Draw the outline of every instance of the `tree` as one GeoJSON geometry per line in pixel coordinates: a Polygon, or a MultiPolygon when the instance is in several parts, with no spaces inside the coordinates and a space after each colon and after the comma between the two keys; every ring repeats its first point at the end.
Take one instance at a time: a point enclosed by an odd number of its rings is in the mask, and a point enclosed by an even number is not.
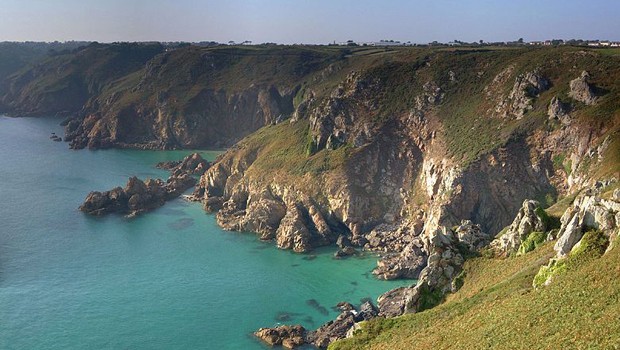
{"type": "Polygon", "coordinates": [[[518,43],[523,44],[524,43],[524,39],[523,38],[519,38],[518,41],[518,43]]]}

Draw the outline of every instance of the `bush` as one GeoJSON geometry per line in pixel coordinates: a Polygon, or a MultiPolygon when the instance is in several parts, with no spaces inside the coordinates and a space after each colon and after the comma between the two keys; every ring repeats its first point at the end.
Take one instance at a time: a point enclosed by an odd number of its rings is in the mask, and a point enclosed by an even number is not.
{"type": "Polygon", "coordinates": [[[418,311],[422,311],[425,310],[430,309],[440,304],[444,299],[444,295],[441,291],[436,289],[432,289],[425,285],[420,288],[420,297],[418,303],[418,311]]]}
{"type": "Polygon", "coordinates": [[[545,210],[541,207],[536,207],[535,212],[536,216],[543,222],[547,230],[556,229],[556,228],[560,228],[561,223],[560,222],[560,218],[551,216],[548,215],[545,210]]]}
{"type": "Polygon", "coordinates": [[[543,232],[536,231],[530,233],[527,237],[521,244],[518,250],[517,255],[525,254],[537,248],[544,243],[547,235],[543,232]]]}

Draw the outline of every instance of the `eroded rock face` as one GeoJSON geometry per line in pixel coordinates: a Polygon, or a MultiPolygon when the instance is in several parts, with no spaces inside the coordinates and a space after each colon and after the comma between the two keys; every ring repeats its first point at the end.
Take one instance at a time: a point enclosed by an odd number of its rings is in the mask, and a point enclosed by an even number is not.
{"type": "Polygon", "coordinates": [[[271,124],[286,117],[293,112],[292,100],[296,90],[291,88],[280,91],[276,86],[259,86],[253,85],[242,91],[232,91],[205,89],[181,106],[173,107],[166,92],[157,92],[157,99],[151,99],[119,107],[122,102],[122,93],[111,96],[109,100],[92,102],[94,112],[88,114],[71,127],[65,138],[73,149],[89,148],[93,149],[115,147],[123,148],[160,149],[174,149],[179,148],[194,149],[231,146],[240,139],[263,126],[271,124]]]}
{"type": "MultiPolygon", "coordinates": [[[[549,89],[550,83],[548,79],[542,76],[538,70],[534,70],[517,76],[512,89],[508,96],[495,107],[495,112],[506,118],[511,117],[517,119],[522,119],[526,112],[533,108],[533,100],[541,93],[549,89]]],[[[498,83],[506,78],[500,74],[508,75],[513,74],[511,70],[500,73],[496,79],[498,83]]]]}
{"type": "MultiPolygon", "coordinates": [[[[424,235],[424,250],[428,255],[426,266],[421,270],[416,285],[408,287],[404,287],[389,291],[378,298],[379,314],[386,317],[393,317],[408,313],[417,312],[422,305],[425,294],[434,293],[442,295],[448,292],[454,292],[460,287],[453,283],[455,278],[461,272],[464,259],[459,250],[459,244],[466,244],[471,241],[471,237],[477,235],[473,233],[465,234],[466,228],[461,229],[461,236],[465,238],[464,242],[459,242],[459,236],[446,227],[441,227],[424,235]]],[[[478,231],[474,229],[470,231],[478,231]]]]}
{"type": "Polygon", "coordinates": [[[459,242],[465,246],[469,251],[473,252],[477,252],[488,245],[491,241],[491,235],[482,232],[480,225],[475,224],[469,220],[462,220],[460,225],[456,227],[455,233],[457,237],[459,242]]]}
{"type": "Polygon", "coordinates": [[[583,71],[579,77],[575,79],[570,82],[570,90],[569,95],[570,97],[587,105],[592,105],[597,102],[597,98],[592,87],[589,83],[590,76],[587,71],[583,71]]]}
{"type": "Polygon", "coordinates": [[[545,232],[547,228],[543,219],[537,215],[536,211],[541,210],[539,202],[532,200],[525,200],[522,206],[514,220],[505,233],[501,236],[495,239],[491,244],[494,250],[501,254],[508,254],[516,252],[519,248],[521,244],[527,237],[530,233],[535,231],[540,232],[545,232]]]}
{"type": "Polygon", "coordinates": [[[614,238],[618,235],[618,230],[620,226],[620,198],[620,191],[616,190],[617,195],[607,199],[601,198],[595,189],[590,189],[575,200],[572,206],[567,209],[561,218],[561,227],[559,232],[557,241],[554,248],[559,258],[567,256],[573,247],[578,244],[586,231],[590,229],[601,230],[612,238],[610,241],[613,242],[614,238]]]}
{"type": "Polygon", "coordinates": [[[566,125],[570,124],[571,120],[569,113],[571,109],[570,104],[564,103],[556,96],[554,96],[551,101],[548,108],[548,118],[552,120],[557,120],[566,125]]]}

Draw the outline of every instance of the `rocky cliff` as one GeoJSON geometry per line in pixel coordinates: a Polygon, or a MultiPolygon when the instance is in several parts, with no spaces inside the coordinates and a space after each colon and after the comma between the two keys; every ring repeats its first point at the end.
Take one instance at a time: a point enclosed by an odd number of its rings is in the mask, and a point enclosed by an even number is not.
{"type": "Polygon", "coordinates": [[[562,197],[593,184],[597,179],[618,177],[619,114],[616,96],[620,88],[608,75],[620,73],[618,60],[573,49],[555,53],[528,50],[506,57],[507,53],[465,53],[439,52],[409,56],[361,70],[354,65],[344,69],[343,79],[324,90],[304,89],[291,122],[267,127],[240,142],[203,175],[195,195],[202,198],[207,210],[217,212],[217,220],[225,229],[257,232],[262,240],[273,240],[281,248],[304,252],[325,244],[332,244],[339,235],[345,235],[354,247],[381,252],[383,257],[374,273],[381,278],[418,278],[416,286],[390,291],[379,299],[380,315],[395,316],[427,308],[439,302],[442,294],[459,289],[458,277],[465,258],[486,246],[503,228],[514,222],[498,245],[504,254],[519,248],[532,232],[545,231],[548,224],[538,211],[562,197]],[[587,83],[589,93],[606,91],[596,97],[595,103],[586,103],[577,92],[585,88],[574,79],[587,83]],[[584,76],[583,72],[606,71],[595,78],[593,73],[584,76]]]}
{"type": "MultiPolygon", "coordinates": [[[[505,233],[492,244],[500,255],[518,253],[525,243],[537,245],[539,234],[553,225],[541,210],[598,182],[620,178],[620,59],[601,51],[579,48],[459,50],[411,48],[394,50],[284,47],[278,48],[186,48],[157,54],[141,68],[115,81],[84,101],[77,118],[67,124],[67,139],[74,148],[132,147],[157,148],[228,146],[247,134],[216,161],[201,177],[194,195],[225,229],[255,232],[262,240],[272,240],[278,247],[304,253],[317,247],[339,242],[343,251],[349,247],[379,252],[383,255],[374,273],[381,278],[417,278],[417,285],[388,292],[379,299],[379,314],[387,317],[416,312],[441,302],[443,294],[457,290],[464,260],[482,251],[506,227],[505,233]]],[[[279,342],[290,333],[296,345],[303,330],[266,331],[266,336],[279,342]]],[[[579,210],[561,222],[583,224],[588,217],[579,210]]],[[[568,225],[560,230],[560,241],[572,242],[579,238],[564,239],[568,225]]]]}

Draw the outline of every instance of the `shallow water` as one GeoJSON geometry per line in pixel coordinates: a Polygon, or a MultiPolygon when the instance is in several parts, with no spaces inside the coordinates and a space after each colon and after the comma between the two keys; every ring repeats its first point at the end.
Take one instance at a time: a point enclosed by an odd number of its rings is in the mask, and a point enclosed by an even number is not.
{"type": "MultiPolygon", "coordinates": [[[[376,280],[370,273],[377,259],[373,256],[336,260],[332,258],[333,249],[322,249],[311,255],[301,255],[276,249],[273,244],[258,241],[254,235],[222,231],[216,224],[213,216],[205,213],[199,204],[176,199],[155,211],[133,219],[112,215],[104,218],[87,217],[76,209],[90,190],[104,190],[125,184],[129,176],[166,178],[168,172],[153,168],[160,161],[180,159],[190,151],[138,151],[134,150],[70,151],[65,143],[49,141],[50,132],[63,133],[56,119],[0,118],[0,348],[5,349],[264,349],[264,345],[251,336],[251,332],[261,327],[285,323],[316,327],[338,314],[332,307],[342,300],[357,303],[364,298],[375,298],[387,290],[408,283],[403,281],[389,282],[376,280]]],[[[203,152],[203,156],[213,159],[218,152],[203,152]]]]}

